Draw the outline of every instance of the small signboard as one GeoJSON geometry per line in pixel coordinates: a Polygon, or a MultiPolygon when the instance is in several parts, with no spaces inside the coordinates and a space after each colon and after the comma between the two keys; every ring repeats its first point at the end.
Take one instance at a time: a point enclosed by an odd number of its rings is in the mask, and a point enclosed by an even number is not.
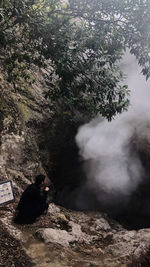
{"type": "Polygon", "coordinates": [[[13,201],[14,201],[14,195],[13,190],[12,181],[8,180],[10,181],[1,182],[0,185],[0,205],[3,204],[13,201]]]}

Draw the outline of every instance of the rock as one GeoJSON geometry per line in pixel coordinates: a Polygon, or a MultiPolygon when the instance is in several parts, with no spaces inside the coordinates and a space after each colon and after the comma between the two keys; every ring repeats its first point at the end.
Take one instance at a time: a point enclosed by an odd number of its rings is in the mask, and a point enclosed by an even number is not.
{"type": "Polygon", "coordinates": [[[55,215],[59,213],[60,213],[60,208],[53,203],[51,203],[50,205],[49,203],[48,213],[52,214],[50,215],[55,215]]]}
{"type": "Polygon", "coordinates": [[[116,256],[124,258],[133,256],[137,258],[138,257],[142,254],[148,249],[150,241],[150,229],[142,229],[144,230],[134,231],[121,231],[113,235],[113,240],[114,240],[113,244],[108,245],[107,249],[110,250],[111,248],[112,253],[116,256]]]}
{"type": "Polygon", "coordinates": [[[75,241],[74,237],[66,231],[64,230],[55,229],[49,228],[44,228],[46,229],[41,229],[36,232],[36,236],[40,238],[44,239],[45,243],[50,243],[50,242],[52,243],[61,245],[65,247],[69,246],[69,243],[75,241]]]}
{"type": "Polygon", "coordinates": [[[87,244],[91,244],[89,243],[96,239],[96,236],[89,235],[83,232],[82,233],[81,227],[80,225],[75,223],[71,221],[69,224],[72,228],[71,234],[76,238],[76,241],[83,242],[87,244]]]}
{"type": "Polygon", "coordinates": [[[94,230],[99,231],[109,231],[111,228],[108,222],[103,218],[99,219],[97,219],[95,220],[93,226],[89,229],[92,231],[96,231],[94,230]]]}
{"type": "Polygon", "coordinates": [[[57,216],[58,220],[59,220],[63,222],[68,223],[69,222],[65,215],[62,213],[58,214],[58,218],[57,216]]]}
{"type": "Polygon", "coordinates": [[[88,235],[82,232],[81,227],[81,226],[73,222],[69,222],[69,225],[72,227],[72,231],[68,233],[66,230],[55,229],[49,228],[40,229],[36,232],[36,236],[43,239],[45,242],[46,243],[50,243],[59,244],[63,246],[69,246],[70,242],[72,243],[77,241],[80,243],[90,244],[95,238],[97,237],[88,235]]]}
{"type": "Polygon", "coordinates": [[[23,236],[22,232],[13,225],[12,224],[13,217],[11,212],[7,212],[6,214],[7,216],[1,218],[0,220],[5,226],[5,227],[11,236],[12,236],[16,239],[19,240],[23,240],[23,236]]]}

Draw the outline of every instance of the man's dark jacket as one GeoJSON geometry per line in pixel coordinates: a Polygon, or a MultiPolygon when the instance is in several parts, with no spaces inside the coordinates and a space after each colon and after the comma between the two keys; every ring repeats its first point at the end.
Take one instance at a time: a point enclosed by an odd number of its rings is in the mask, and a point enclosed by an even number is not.
{"type": "Polygon", "coordinates": [[[21,197],[17,207],[18,213],[16,217],[16,222],[27,223],[31,223],[35,221],[35,219],[39,216],[48,208],[48,204],[46,203],[47,193],[48,192],[43,191],[43,195],[41,195],[41,191],[40,186],[39,186],[35,184],[31,184],[26,188],[21,197]]]}

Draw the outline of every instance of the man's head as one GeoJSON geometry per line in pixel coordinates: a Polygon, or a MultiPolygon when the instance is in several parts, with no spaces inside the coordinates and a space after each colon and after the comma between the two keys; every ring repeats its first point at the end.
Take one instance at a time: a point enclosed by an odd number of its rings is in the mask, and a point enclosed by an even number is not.
{"type": "Polygon", "coordinates": [[[39,186],[40,186],[44,185],[45,181],[45,177],[46,179],[45,175],[37,175],[35,178],[35,184],[39,186]]]}

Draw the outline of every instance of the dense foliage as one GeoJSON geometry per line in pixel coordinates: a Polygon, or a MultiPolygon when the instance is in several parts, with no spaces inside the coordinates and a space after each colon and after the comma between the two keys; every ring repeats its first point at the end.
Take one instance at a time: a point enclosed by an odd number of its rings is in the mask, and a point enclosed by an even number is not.
{"type": "Polygon", "coordinates": [[[0,0],[0,46],[1,50],[5,56],[5,64],[8,74],[8,80],[13,83],[16,90],[20,88],[23,79],[30,83],[33,82],[30,74],[30,70],[33,65],[37,65],[48,70],[46,79],[50,90],[45,95],[51,99],[54,110],[61,113],[65,118],[73,120],[80,114],[87,115],[91,117],[98,113],[110,120],[112,117],[126,109],[129,103],[127,98],[128,94],[128,88],[120,83],[123,77],[118,65],[121,58],[126,48],[129,48],[131,52],[136,56],[140,64],[143,68],[143,74],[149,79],[150,73],[150,0],[70,0],[66,1],[56,0],[0,0]]]}

